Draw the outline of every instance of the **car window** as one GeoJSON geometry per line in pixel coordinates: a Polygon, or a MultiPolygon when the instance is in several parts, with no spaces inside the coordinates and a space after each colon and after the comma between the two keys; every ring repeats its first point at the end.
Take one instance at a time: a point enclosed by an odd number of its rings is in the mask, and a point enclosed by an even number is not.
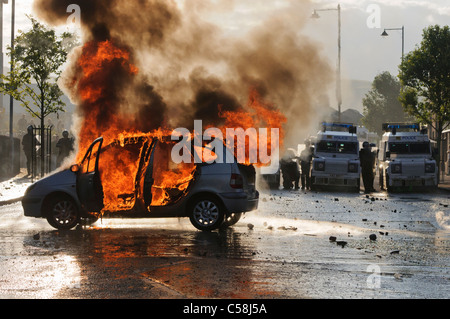
{"type": "Polygon", "coordinates": [[[336,150],[336,142],[330,141],[320,141],[317,145],[317,151],[322,152],[335,152],[336,150]]]}
{"type": "Polygon", "coordinates": [[[202,163],[212,163],[217,160],[218,156],[217,155],[213,150],[213,148],[209,145],[204,145],[203,147],[195,146],[194,144],[193,148],[193,152],[195,152],[197,156],[197,158],[201,158],[202,159],[202,163]]]}
{"type": "Polygon", "coordinates": [[[340,143],[337,143],[337,149],[339,153],[356,154],[357,152],[357,143],[349,142],[344,142],[340,143]]]}
{"type": "Polygon", "coordinates": [[[410,144],[410,151],[411,153],[420,154],[426,154],[430,153],[430,143],[426,142],[422,143],[414,143],[410,144]]]}
{"type": "Polygon", "coordinates": [[[86,154],[84,159],[81,164],[81,169],[82,173],[91,173],[95,171],[96,167],[96,161],[101,143],[97,143],[91,148],[90,148],[86,154]]]}
{"type": "Polygon", "coordinates": [[[320,152],[340,153],[351,154],[356,154],[358,150],[358,146],[357,143],[353,142],[346,142],[326,141],[320,141],[317,145],[317,151],[320,152]]]}
{"type": "Polygon", "coordinates": [[[408,153],[408,151],[409,147],[407,143],[390,143],[389,145],[389,149],[392,155],[393,154],[404,154],[408,153]]]}
{"type": "Polygon", "coordinates": [[[390,143],[389,146],[390,152],[393,154],[426,154],[430,153],[430,143],[428,142],[422,142],[420,143],[390,143]]]}

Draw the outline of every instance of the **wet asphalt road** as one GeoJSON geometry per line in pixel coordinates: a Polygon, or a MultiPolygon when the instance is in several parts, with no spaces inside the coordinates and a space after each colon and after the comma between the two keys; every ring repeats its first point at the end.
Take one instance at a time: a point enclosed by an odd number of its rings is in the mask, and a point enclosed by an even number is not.
{"type": "Polygon", "coordinates": [[[91,226],[64,232],[52,229],[45,220],[24,217],[20,203],[0,207],[0,296],[4,298],[71,298],[132,299],[219,298],[223,299],[380,298],[449,298],[450,291],[450,193],[426,194],[394,194],[376,193],[368,197],[362,194],[322,193],[279,190],[262,192],[259,211],[249,214],[231,229],[210,233],[196,231],[186,219],[134,220],[104,219],[91,226]]]}

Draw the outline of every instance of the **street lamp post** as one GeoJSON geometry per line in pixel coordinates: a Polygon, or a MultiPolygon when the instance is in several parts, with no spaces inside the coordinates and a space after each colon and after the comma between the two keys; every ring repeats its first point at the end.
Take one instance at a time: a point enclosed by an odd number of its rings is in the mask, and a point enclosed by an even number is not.
{"type": "MultiPolygon", "coordinates": [[[[11,167],[13,168],[15,164],[14,152],[15,150],[14,144],[13,127],[13,120],[14,110],[13,106],[14,104],[14,100],[12,96],[10,96],[10,129],[11,151],[11,167]]],[[[12,0],[11,3],[12,8],[11,15],[11,48],[14,49],[14,40],[15,18],[15,0],[12,0]]],[[[13,55],[11,55],[11,74],[13,70],[13,62],[12,64],[13,55]]],[[[8,0],[4,0],[2,1],[6,1],[8,0]]],[[[20,163],[19,166],[20,168],[20,163]]]]}
{"type": "MultiPolygon", "coordinates": [[[[387,37],[390,35],[386,32],[392,30],[401,31],[402,33],[402,54],[401,61],[403,64],[405,53],[405,29],[403,25],[401,28],[386,28],[381,35],[383,37],[387,37]]],[[[402,81],[401,86],[401,90],[403,93],[404,86],[402,81]]]]}
{"type": "Polygon", "coordinates": [[[393,30],[402,31],[402,62],[404,58],[405,40],[405,29],[403,25],[401,28],[390,28],[384,29],[383,33],[380,35],[384,37],[390,36],[389,35],[386,31],[393,30]]]}
{"type": "MultiPolygon", "coordinates": [[[[1,0],[0,3],[0,69],[0,74],[3,75],[3,64],[4,66],[3,59],[3,13],[3,4],[7,4],[7,0],[1,0]]],[[[0,109],[4,110],[3,109],[3,95],[4,94],[0,93],[0,109]]]]}
{"type": "Polygon", "coordinates": [[[338,55],[337,78],[337,86],[336,91],[338,106],[338,115],[339,123],[341,120],[342,94],[341,77],[341,7],[339,3],[337,7],[338,8],[320,9],[314,9],[314,11],[311,17],[316,19],[320,18],[320,16],[317,12],[324,11],[337,11],[338,13],[338,55]]]}
{"type": "MultiPolygon", "coordinates": [[[[4,62],[3,41],[3,6],[4,4],[8,4],[8,0],[0,0],[0,69],[0,74],[3,75],[4,62]]],[[[11,166],[12,172],[14,169],[14,161],[15,163],[14,154],[14,147],[13,124],[13,114],[11,108],[10,110],[9,118],[10,122],[10,129],[9,133],[10,137],[10,142],[11,162],[11,166]]],[[[4,107],[3,102],[3,95],[1,92],[0,97],[0,106],[3,110],[4,107]]],[[[14,0],[13,0],[13,6],[14,4],[14,0]]]]}

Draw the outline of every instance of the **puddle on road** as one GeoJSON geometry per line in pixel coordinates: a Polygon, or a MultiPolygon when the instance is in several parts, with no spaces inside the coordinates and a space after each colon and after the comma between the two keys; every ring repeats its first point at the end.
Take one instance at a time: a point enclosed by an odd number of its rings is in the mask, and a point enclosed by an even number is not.
{"type": "Polygon", "coordinates": [[[350,233],[356,236],[364,234],[367,230],[367,229],[353,225],[346,224],[335,222],[286,218],[265,216],[263,215],[252,214],[245,217],[241,222],[241,224],[247,223],[247,228],[251,224],[254,229],[277,232],[275,231],[282,231],[284,235],[300,235],[323,236],[331,234],[348,234],[350,233]]]}
{"type": "Polygon", "coordinates": [[[434,200],[427,198],[425,198],[417,196],[418,197],[403,197],[395,198],[397,197],[392,197],[393,200],[396,200],[402,202],[412,202],[410,201],[419,202],[431,202],[434,200]]]}
{"type": "MultiPolygon", "coordinates": [[[[130,220],[116,219],[105,219],[97,222],[94,226],[67,232],[52,231],[46,226],[33,227],[29,219],[19,218],[21,230],[27,229],[25,238],[19,244],[9,245],[18,238],[9,237],[1,238],[5,248],[14,246],[17,251],[4,253],[26,259],[24,266],[17,269],[17,279],[25,282],[18,287],[31,294],[35,288],[53,297],[59,290],[69,287],[68,294],[77,293],[98,298],[110,298],[128,296],[141,293],[146,295],[147,284],[160,283],[171,287],[187,296],[230,298],[276,298],[283,294],[290,297],[315,296],[336,296],[336,287],[346,290],[348,282],[354,282],[357,277],[365,283],[364,271],[368,263],[381,262],[383,273],[396,273],[390,268],[400,267],[406,281],[414,280],[424,273],[427,277],[436,268],[445,270],[448,264],[449,248],[448,231],[437,231],[421,220],[410,220],[405,213],[395,215],[403,219],[389,222],[382,231],[389,231],[389,238],[378,234],[380,223],[374,226],[373,221],[361,222],[359,213],[352,214],[353,223],[343,219],[339,222],[329,221],[306,220],[294,211],[289,213],[291,218],[272,216],[256,212],[247,214],[234,228],[219,232],[203,233],[195,230],[187,219],[130,220]],[[51,287],[60,276],[52,277],[52,269],[61,272],[67,271],[66,278],[53,291],[51,287]],[[331,234],[349,243],[343,248],[327,240],[331,234]],[[422,265],[431,267],[421,269],[421,273],[410,278],[408,273],[422,265]],[[377,232],[378,240],[371,243],[367,237],[372,232],[377,232]],[[37,286],[41,275],[48,279],[43,286],[37,286]],[[39,270],[50,265],[54,267],[40,275],[39,270]],[[337,274],[346,274],[345,280],[337,280],[337,274]],[[39,231],[39,239],[32,238],[39,231]],[[427,232],[419,232],[426,227],[427,232]],[[395,249],[399,254],[391,254],[395,249]],[[113,284],[115,289],[107,289],[113,284]],[[76,285],[82,289],[72,289],[76,285]],[[65,268],[72,265],[76,268],[65,268]],[[69,259],[62,258],[63,254],[69,259]]],[[[450,223],[448,216],[444,211],[436,216],[444,227],[450,223]]],[[[333,215],[320,212],[314,218],[327,218],[333,215]]],[[[2,280],[8,280],[12,288],[16,283],[12,279],[5,274],[2,280]]],[[[338,205],[347,205],[349,199],[341,197],[338,205]]],[[[352,287],[349,291],[358,293],[358,287],[352,287]]],[[[330,205],[334,203],[334,198],[326,198],[330,205]]],[[[362,205],[359,196],[354,205],[362,205]]],[[[6,267],[15,267],[10,262],[6,267]]]]}

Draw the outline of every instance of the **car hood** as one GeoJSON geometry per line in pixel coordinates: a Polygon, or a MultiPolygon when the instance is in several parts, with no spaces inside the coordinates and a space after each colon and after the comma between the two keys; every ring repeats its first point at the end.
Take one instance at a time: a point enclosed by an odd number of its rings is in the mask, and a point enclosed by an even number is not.
{"type": "Polygon", "coordinates": [[[44,178],[40,180],[35,183],[37,185],[49,185],[54,186],[71,184],[75,184],[76,182],[76,174],[69,170],[64,170],[55,173],[44,178]]]}

